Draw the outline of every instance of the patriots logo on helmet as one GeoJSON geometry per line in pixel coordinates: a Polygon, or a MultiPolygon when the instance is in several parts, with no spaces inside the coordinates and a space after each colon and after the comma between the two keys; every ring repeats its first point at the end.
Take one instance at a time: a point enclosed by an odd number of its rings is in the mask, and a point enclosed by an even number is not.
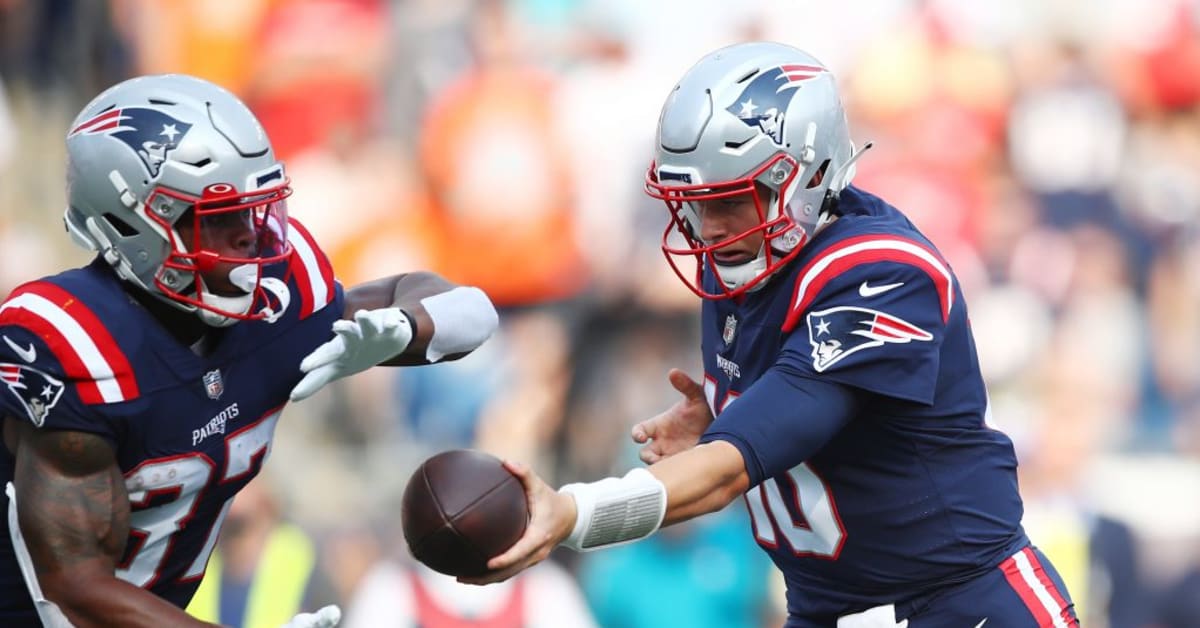
{"type": "Polygon", "coordinates": [[[929,341],[934,338],[932,334],[902,319],[880,311],[858,307],[842,306],[809,313],[806,318],[812,352],[814,370],[822,372],[853,353],[888,343],[907,343],[913,341],[929,341]]]}
{"type": "Polygon", "coordinates": [[[67,136],[105,134],[121,141],[137,154],[151,177],[157,177],[163,163],[167,160],[169,152],[177,147],[192,126],[160,110],[147,107],[127,107],[103,112],[80,124],[71,131],[67,136]]]}
{"type": "Polygon", "coordinates": [[[9,363],[0,363],[0,379],[4,382],[8,389],[18,400],[35,426],[40,427],[51,410],[58,402],[64,389],[63,383],[54,377],[28,366],[9,363]]]}
{"type": "Polygon", "coordinates": [[[778,145],[784,145],[783,136],[786,111],[793,95],[803,82],[814,78],[828,71],[821,66],[798,64],[786,64],[763,71],[746,86],[737,99],[727,110],[749,126],[757,128],[772,139],[778,145]]]}

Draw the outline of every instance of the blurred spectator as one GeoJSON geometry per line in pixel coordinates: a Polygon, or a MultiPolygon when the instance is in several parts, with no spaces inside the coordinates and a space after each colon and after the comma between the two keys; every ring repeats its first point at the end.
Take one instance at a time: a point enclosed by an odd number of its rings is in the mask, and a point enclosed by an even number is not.
{"type": "Polygon", "coordinates": [[[287,3],[294,0],[241,0],[231,3],[209,0],[195,0],[184,2],[162,2],[158,0],[113,0],[112,3],[125,32],[133,43],[137,74],[152,74],[177,72],[195,75],[226,87],[242,98],[246,95],[246,87],[256,67],[255,60],[261,52],[260,42],[269,11],[275,6],[287,3]]]}
{"type": "Polygon", "coordinates": [[[381,561],[369,572],[356,595],[346,608],[346,616],[340,627],[345,628],[555,628],[566,626],[574,628],[592,628],[596,624],[577,586],[568,573],[551,561],[545,562],[514,579],[485,587],[461,584],[452,577],[437,573],[423,566],[391,561],[381,561]]]}
{"type": "Polygon", "coordinates": [[[588,279],[574,234],[573,187],[564,165],[566,147],[555,132],[552,107],[555,79],[524,62],[510,16],[501,0],[484,0],[474,21],[477,64],[433,97],[423,128],[420,157],[433,199],[435,211],[447,244],[435,266],[448,277],[482,287],[498,306],[520,306],[564,300],[580,292],[588,279]]]}
{"type": "Polygon", "coordinates": [[[13,154],[16,150],[17,134],[14,122],[12,118],[4,81],[0,79],[0,175],[5,171],[13,154]]]}
{"type": "Polygon", "coordinates": [[[211,555],[202,583],[187,609],[188,613],[200,619],[236,628],[274,628],[287,623],[295,614],[320,607],[309,605],[307,593],[316,570],[316,551],[313,541],[299,526],[285,521],[269,484],[270,478],[263,476],[248,484],[231,503],[222,525],[217,548],[211,555]]]}
{"type": "Polygon", "coordinates": [[[66,101],[57,103],[66,110],[72,110],[83,104],[86,98],[127,77],[132,73],[129,47],[115,26],[112,3],[87,0],[8,0],[0,3],[0,75],[33,88],[40,94],[66,101]]]}
{"type": "MultiPolygon", "coordinates": [[[[419,160],[432,203],[432,216],[442,243],[432,267],[455,281],[469,281],[485,290],[501,310],[501,336],[507,348],[489,368],[498,370],[503,389],[463,391],[463,395],[487,401],[477,414],[464,414],[458,422],[479,421],[478,430],[490,445],[508,456],[528,451],[545,464],[557,454],[547,446],[564,418],[563,405],[573,366],[568,361],[576,334],[575,300],[588,286],[589,276],[575,233],[574,187],[565,165],[566,145],[554,126],[556,78],[526,61],[527,43],[521,38],[508,3],[501,0],[479,0],[469,23],[475,63],[433,97],[421,130],[419,160]]],[[[409,391],[436,384],[432,370],[414,370],[401,376],[409,391]]],[[[426,408],[413,408],[415,423],[430,425],[419,413],[440,413],[436,403],[426,408]]],[[[494,379],[467,381],[466,386],[488,386],[494,379]]]]}
{"type": "Polygon", "coordinates": [[[768,578],[772,572],[770,560],[745,533],[750,523],[739,505],[716,515],[663,529],[644,541],[606,552],[589,553],[583,557],[580,572],[582,585],[599,623],[605,627],[652,628],[667,626],[686,626],[690,628],[752,628],[769,625],[768,578]]]}
{"type": "Polygon", "coordinates": [[[380,108],[382,69],[386,60],[386,5],[384,0],[276,0],[256,35],[253,73],[246,83],[245,92],[247,103],[261,119],[278,157],[285,161],[306,150],[323,145],[335,134],[345,133],[352,142],[371,138],[380,128],[383,113],[380,108]]]}
{"type": "Polygon", "coordinates": [[[1162,628],[1192,628],[1200,624],[1200,567],[1190,571],[1167,589],[1161,600],[1158,612],[1158,620],[1162,628]]]}
{"type": "Polygon", "coordinates": [[[1152,606],[1132,530],[1123,522],[1096,512],[1088,497],[1085,481],[1103,444],[1101,431],[1088,428],[1096,421],[1084,399],[1093,389],[1071,384],[1073,374],[1052,370],[1071,367],[1060,363],[1042,375],[1045,388],[1035,434],[1025,434],[1022,440],[1020,478],[1026,509],[1023,525],[1041,549],[1054,563],[1071,592],[1081,625],[1111,628],[1136,628],[1150,625],[1152,606]]]}

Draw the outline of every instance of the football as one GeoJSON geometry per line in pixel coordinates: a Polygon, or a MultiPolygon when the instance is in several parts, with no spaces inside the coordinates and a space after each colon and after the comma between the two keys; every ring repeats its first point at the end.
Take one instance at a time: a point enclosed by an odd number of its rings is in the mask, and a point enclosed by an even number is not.
{"type": "Polygon", "coordinates": [[[410,551],[416,559],[438,572],[453,576],[477,576],[487,572],[486,561],[511,547],[524,533],[529,517],[529,509],[523,485],[518,478],[510,473],[495,456],[475,450],[451,450],[434,455],[423,462],[410,477],[402,498],[402,529],[410,551]]]}

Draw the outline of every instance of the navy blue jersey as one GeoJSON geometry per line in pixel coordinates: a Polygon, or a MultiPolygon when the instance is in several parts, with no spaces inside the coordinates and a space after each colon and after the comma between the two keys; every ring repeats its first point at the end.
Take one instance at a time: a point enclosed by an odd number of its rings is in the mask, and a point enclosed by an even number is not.
{"type": "MultiPolygon", "coordinates": [[[[288,261],[267,268],[263,276],[286,282],[291,299],[277,322],[247,321],[231,326],[210,353],[202,358],[170,335],[166,328],[132,298],[123,283],[100,258],[88,266],[32,282],[15,290],[0,308],[0,412],[43,429],[74,430],[96,434],[113,444],[132,508],[131,531],[116,576],[151,591],[181,608],[186,606],[202,578],[224,516],[235,494],[256,475],[269,453],[276,424],[292,387],[301,379],[301,358],[332,337],[331,325],[343,312],[343,292],[323,254],[303,227],[293,222],[288,234],[295,251],[288,261]]],[[[15,625],[33,609],[15,557],[7,517],[0,517],[0,624],[15,625]]],[[[13,480],[14,458],[0,447],[0,485],[13,480]]],[[[7,513],[10,500],[2,498],[7,513]]]]}
{"type": "MultiPolygon", "coordinates": [[[[859,189],[849,188],[841,194],[841,217],[818,233],[792,262],[760,290],[736,300],[705,301],[702,314],[705,391],[717,417],[702,441],[725,440],[740,448],[753,486],[745,495],[756,539],[786,576],[789,614],[824,621],[843,614],[910,598],[984,573],[1028,543],[1020,524],[1022,505],[1017,490],[1015,454],[1009,437],[985,425],[987,398],[962,295],[954,274],[933,245],[896,209],[859,189]],[[824,442],[803,443],[803,430],[785,423],[820,415],[820,408],[804,407],[806,397],[788,391],[814,389],[833,382],[852,392],[854,415],[824,442]],[[723,412],[755,386],[780,398],[765,401],[782,412],[723,412]]],[[[710,274],[708,288],[717,291],[710,274]]]]}

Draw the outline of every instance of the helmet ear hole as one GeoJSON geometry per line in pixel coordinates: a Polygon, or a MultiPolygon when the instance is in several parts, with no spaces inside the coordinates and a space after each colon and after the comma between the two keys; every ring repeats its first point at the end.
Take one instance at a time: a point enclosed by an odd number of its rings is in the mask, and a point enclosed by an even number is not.
{"type": "Polygon", "coordinates": [[[821,185],[824,180],[828,168],[831,163],[829,159],[826,159],[817,170],[811,179],[806,183],[806,189],[813,189],[821,185]]]}
{"type": "Polygon", "coordinates": [[[102,215],[104,219],[116,233],[123,237],[131,237],[138,235],[138,230],[131,225],[112,213],[106,213],[102,215]]]}

